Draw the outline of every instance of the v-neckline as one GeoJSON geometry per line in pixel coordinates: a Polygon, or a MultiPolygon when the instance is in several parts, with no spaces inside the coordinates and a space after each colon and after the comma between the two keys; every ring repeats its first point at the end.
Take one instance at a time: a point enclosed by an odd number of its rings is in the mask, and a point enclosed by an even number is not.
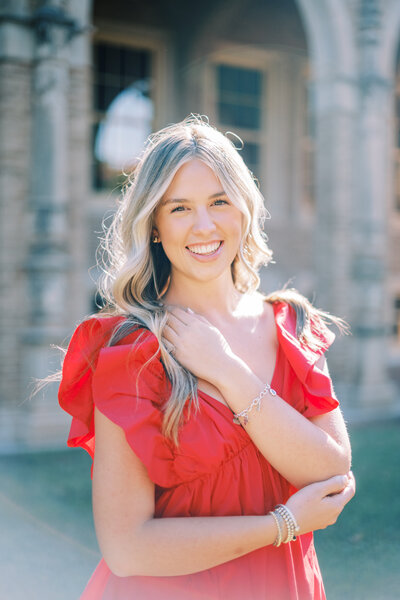
{"type": "MultiPolygon", "coordinates": [[[[281,350],[278,333],[278,326],[276,320],[276,309],[275,311],[276,304],[272,302],[272,305],[276,330],[277,347],[276,352],[275,362],[272,377],[270,383],[271,388],[275,390],[276,379],[277,375],[280,357],[281,350]]],[[[202,390],[198,390],[198,395],[204,396],[209,400],[217,407],[222,407],[222,411],[227,412],[232,418],[233,412],[228,405],[222,402],[213,396],[202,390]]],[[[269,300],[264,300],[267,302],[269,300]]]]}

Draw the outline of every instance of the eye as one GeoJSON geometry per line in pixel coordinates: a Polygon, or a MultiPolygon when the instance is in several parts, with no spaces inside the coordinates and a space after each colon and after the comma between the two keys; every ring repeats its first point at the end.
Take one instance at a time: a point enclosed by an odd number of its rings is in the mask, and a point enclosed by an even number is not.
{"type": "Polygon", "coordinates": [[[214,204],[219,205],[225,205],[229,204],[227,200],[222,199],[218,199],[214,201],[214,204]]]}
{"type": "Polygon", "coordinates": [[[177,212],[184,212],[182,211],[186,210],[184,206],[180,205],[182,206],[178,206],[171,210],[171,214],[177,212]]]}

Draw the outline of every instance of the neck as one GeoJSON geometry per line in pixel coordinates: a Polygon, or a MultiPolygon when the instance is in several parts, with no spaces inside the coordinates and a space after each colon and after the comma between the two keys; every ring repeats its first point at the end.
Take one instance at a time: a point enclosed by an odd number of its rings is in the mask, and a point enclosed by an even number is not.
{"type": "Polygon", "coordinates": [[[224,277],[217,279],[212,282],[201,282],[190,280],[180,281],[180,277],[172,277],[167,291],[163,297],[163,302],[166,304],[180,306],[186,308],[191,308],[194,312],[202,315],[212,320],[216,317],[225,318],[232,317],[234,314],[242,297],[242,295],[235,287],[230,274],[228,278],[224,277]]]}

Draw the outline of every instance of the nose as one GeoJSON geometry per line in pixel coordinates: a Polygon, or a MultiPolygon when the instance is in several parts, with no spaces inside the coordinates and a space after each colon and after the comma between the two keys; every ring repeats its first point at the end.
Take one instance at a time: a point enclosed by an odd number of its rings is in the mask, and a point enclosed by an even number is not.
{"type": "Polygon", "coordinates": [[[208,234],[216,229],[215,223],[207,207],[201,207],[196,211],[195,218],[193,225],[193,230],[197,233],[204,234],[208,234]]]}

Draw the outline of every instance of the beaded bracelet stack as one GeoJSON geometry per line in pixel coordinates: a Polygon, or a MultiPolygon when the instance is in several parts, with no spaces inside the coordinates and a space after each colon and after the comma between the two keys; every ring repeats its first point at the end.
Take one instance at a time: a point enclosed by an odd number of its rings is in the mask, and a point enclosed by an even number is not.
{"type": "Polygon", "coordinates": [[[296,535],[299,531],[299,527],[292,512],[283,504],[279,504],[275,507],[274,511],[270,511],[271,516],[273,517],[277,526],[278,533],[273,545],[279,547],[283,543],[288,543],[296,540],[296,535]],[[285,540],[283,540],[281,523],[286,524],[287,532],[287,536],[285,540]]]}
{"type": "Polygon", "coordinates": [[[233,423],[244,426],[248,424],[249,418],[249,414],[255,407],[259,413],[262,399],[268,392],[273,396],[277,396],[277,392],[267,383],[261,393],[255,398],[251,401],[247,408],[238,413],[234,413],[233,418],[233,423]]]}

